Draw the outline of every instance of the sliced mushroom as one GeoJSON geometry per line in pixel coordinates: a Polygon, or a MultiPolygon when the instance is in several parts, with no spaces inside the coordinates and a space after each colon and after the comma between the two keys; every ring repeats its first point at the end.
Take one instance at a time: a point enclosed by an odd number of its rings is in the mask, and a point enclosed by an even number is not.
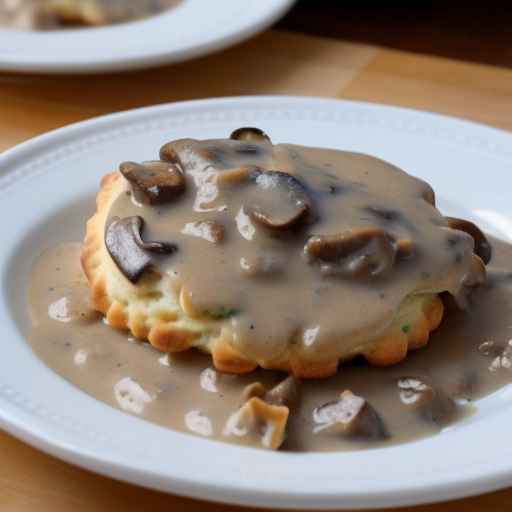
{"type": "Polygon", "coordinates": [[[445,217],[448,223],[448,226],[453,229],[462,231],[470,235],[474,240],[474,251],[482,260],[486,265],[489,263],[492,257],[492,248],[484,233],[472,222],[462,219],[451,217],[445,217]]]}
{"type": "Polygon", "coordinates": [[[224,169],[219,172],[216,177],[216,181],[217,185],[235,185],[240,184],[246,182],[251,172],[255,170],[259,170],[259,168],[255,166],[247,165],[243,165],[238,167],[232,168],[224,169]]]}
{"type": "Polygon", "coordinates": [[[186,162],[181,159],[180,155],[190,154],[198,144],[198,140],[188,138],[171,141],[165,144],[161,147],[159,155],[162,161],[169,162],[179,166],[182,171],[186,170],[186,162]]]}
{"type": "Polygon", "coordinates": [[[217,244],[223,242],[224,238],[224,229],[222,225],[215,221],[198,221],[187,223],[181,231],[181,233],[204,239],[205,240],[217,244]]]}
{"type": "Polygon", "coordinates": [[[353,394],[351,391],[347,390],[341,394],[339,399],[334,401],[329,402],[317,408],[313,412],[313,419],[316,425],[314,433],[326,432],[343,436],[344,437],[369,441],[374,441],[386,439],[389,435],[382,419],[372,406],[363,398],[353,394]]]}
{"type": "Polygon", "coordinates": [[[259,128],[251,127],[242,127],[233,131],[230,136],[230,139],[234,140],[250,142],[265,141],[271,143],[271,140],[269,136],[259,128]]]}
{"type": "Polygon", "coordinates": [[[498,356],[502,350],[502,347],[491,340],[489,340],[481,343],[478,347],[478,352],[485,356],[494,357],[498,356]]]}
{"type": "Polygon", "coordinates": [[[284,406],[272,405],[257,397],[252,397],[237,411],[229,417],[223,432],[225,436],[241,438],[245,444],[257,444],[269,449],[278,449],[284,441],[285,437],[286,426],[289,414],[289,409],[284,406]]]}
{"type": "Polygon", "coordinates": [[[469,307],[472,294],[474,290],[485,283],[486,279],[486,269],[482,260],[474,253],[472,257],[470,269],[466,275],[463,278],[460,289],[454,297],[457,306],[461,309],[466,309],[469,307]]]}
{"type": "Polygon", "coordinates": [[[154,205],[163,204],[171,201],[179,195],[185,190],[185,178],[175,165],[169,162],[155,161],[140,164],[133,162],[125,162],[120,165],[120,171],[124,177],[128,180],[131,186],[133,194],[138,201],[145,204],[154,205]]]}
{"type": "Polygon", "coordinates": [[[266,392],[265,388],[261,382],[254,382],[246,386],[245,386],[242,392],[242,405],[249,400],[254,397],[263,398],[266,392]]]}
{"type": "Polygon", "coordinates": [[[266,402],[275,405],[282,405],[287,407],[291,410],[296,408],[300,399],[300,381],[293,376],[289,376],[282,381],[266,393],[263,398],[266,402]]]}
{"type": "Polygon", "coordinates": [[[293,376],[289,376],[268,391],[265,388],[260,382],[254,382],[245,387],[242,393],[243,403],[253,397],[258,397],[272,405],[282,405],[287,407],[291,410],[297,407],[300,399],[300,381],[293,376]]]}
{"type": "Polygon", "coordinates": [[[152,253],[163,254],[173,254],[177,249],[176,245],[164,242],[145,242],[140,235],[144,225],[144,220],[138,216],[122,218],[114,217],[109,224],[105,234],[105,243],[107,250],[119,269],[130,282],[135,283],[139,280],[142,275],[153,263],[152,253]]]}
{"type": "Polygon", "coordinates": [[[253,170],[249,175],[249,179],[255,186],[247,194],[249,203],[247,206],[247,210],[252,219],[257,223],[272,230],[281,230],[290,229],[305,221],[312,209],[312,203],[305,186],[298,179],[291,175],[280,171],[271,171],[263,172],[259,170],[253,170]]]}
{"type": "Polygon", "coordinates": [[[399,397],[403,404],[415,410],[422,417],[428,421],[438,425],[444,425],[448,423],[453,419],[457,409],[455,401],[445,392],[441,389],[432,387],[416,377],[405,377],[398,380],[399,397]]]}
{"type": "Polygon", "coordinates": [[[396,254],[396,243],[384,230],[376,228],[361,228],[363,229],[352,230],[334,235],[316,235],[309,238],[304,248],[305,256],[309,263],[319,263],[322,274],[329,276],[335,276],[365,278],[372,278],[380,276],[388,272],[393,266],[396,254]]]}

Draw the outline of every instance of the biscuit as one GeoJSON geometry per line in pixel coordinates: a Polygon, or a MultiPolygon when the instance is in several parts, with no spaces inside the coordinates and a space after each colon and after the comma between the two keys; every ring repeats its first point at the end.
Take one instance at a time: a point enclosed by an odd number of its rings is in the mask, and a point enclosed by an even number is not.
{"type": "MultiPolygon", "coordinates": [[[[132,282],[123,274],[106,247],[105,235],[114,203],[124,194],[130,194],[130,184],[118,171],[103,177],[97,199],[97,210],[93,217],[88,221],[81,259],[82,266],[90,286],[90,298],[92,307],[103,314],[113,328],[129,331],[136,340],[146,341],[162,352],[181,352],[194,348],[211,354],[214,366],[221,371],[238,374],[251,372],[258,367],[281,370],[302,378],[325,378],[336,373],[340,362],[362,354],[370,364],[380,366],[392,365],[404,359],[408,352],[425,346],[432,331],[438,327],[443,317],[443,303],[438,294],[453,286],[456,292],[476,286],[485,279],[485,268],[480,258],[474,254],[464,255],[472,247],[465,233],[453,232],[448,227],[440,226],[453,238],[454,253],[461,261],[454,264],[461,282],[454,286],[444,275],[433,281],[416,286],[412,293],[405,295],[385,326],[377,330],[375,334],[347,344],[346,348],[336,347],[336,354],[311,356],[301,343],[289,343],[286,348],[264,357],[259,357],[245,351],[243,346],[238,343],[228,320],[205,315],[190,299],[186,282],[177,282],[170,273],[157,267],[147,269],[136,282],[132,282]]],[[[189,151],[195,142],[187,139],[163,149],[164,159],[179,164],[179,150],[189,151]]],[[[412,254],[411,243],[395,243],[390,266],[397,263],[402,248],[405,260],[412,254]]],[[[242,166],[230,166],[228,180],[237,181],[249,171],[242,166]]],[[[335,279],[353,279],[353,275],[347,276],[347,267],[338,266],[334,267],[335,279]]],[[[358,266],[357,280],[362,268],[366,278],[369,271],[376,273],[375,261],[367,268],[358,266]]],[[[299,215],[304,217],[304,201],[301,195],[296,193],[294,200],[301,201],[299,215]]],[[[320,270],[330,277],[334,266],[321,264],[320,270]]],[[[209,147],[206,157],[214,160],[219,157],[209,147]]],[[[180,163],[184,173],[191,172],[190,163],[180,163]]],[[[370,237],[371,244],[389,243],[387,237],[383,242],[370,237]]],[[[433,201],[433,194],[426,194],[426,201],[433,201]]],[[[267,222],[265,229],[276,229],[267,222]]],[[[357,244],[351,250],[361,250],[357,244]]],[[[239,150],[251,150],[245,146],[239,150]]],[[[333,251],[332,247],[323,250],[333,251]]]]}

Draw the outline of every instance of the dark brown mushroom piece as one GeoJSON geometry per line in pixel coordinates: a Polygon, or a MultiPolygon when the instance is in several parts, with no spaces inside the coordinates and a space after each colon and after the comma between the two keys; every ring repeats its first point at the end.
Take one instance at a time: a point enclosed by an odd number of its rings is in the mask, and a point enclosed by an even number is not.
{"type": "Polygon", "coordinates": [[[108,226],[105,233],[105,243],[107,250],[115,263],[124,276],[132,283],[136,283],[142,275],[153,263],[153,254],[158,254],[169,255],[175,252],[177,249],[176,245],[165,242],[146,242],[142,239],[141,234],[144,224],[144,220],[138,216],[134,216],[121,219],[114,217],[108,226]]]}
{"type": "Polygon", "coordinates": [[[293,376],[289,376],[274,387],[264,394],[263,399],[268,403],[274,405],[285,406],[292,410],[296,408],[300,399],[300,381],[293,376]]]}
{"type": "Polygon", "coordinates": [[[389,437],[389,434],[383,420],[373,407],[363,398],[354,394],[350,391],[346,390],[341,394],[339,399],[334,401],[329,402],[313,410],[313,419],[315,424],[314,433],[325,432],[338,435],[352,439],[366,441],[376,441],[383,440],[389,437]]]}
{"type": "MultiPolygon", "coordinates": [[[[384,230],[377,228],[363,228],[333,235],[314,235],[309,238],[304,248],[304,253],[308,262],[312,264],[319,264],[322,274],[326,276],[333,276],[363,278],[373,278],[381,276],[390,271],[394,264],[397,250],[397,243],[384,230]]],[[[409,253],[413,248],[402,242],[404,254],[409,253]]]]}
{"type": "Polygon", "coordinates": [[[183,175],[175,165],[169,162],[155,161],[151,161],[140,164],[133,162],[125,162],[120,165],[120,172],[130,183],[135,199],[143,204],[154,205],[164,204],[173,200],[185,190],[185,179],[183,175]]]}
{"type": "Polygon", "coordinates": [[[189,138],[188,138],[171,141],[163,145],[160,150],[159,154],[161,161],[169,162],[179,166],[181,170],[185,172],[187,162],[181,159],[180,155],[185,155],[194,152],[195,147],[198,145],[198,140],[189,138]]]}
{"type": "Polygon", "coordinates": [[[412,377],[405,377],[398,380],[397,384],[399,391],[399,397],[402,404],[416,411],[424,420],[440,426],[450,423],[455,417],[457,410],[457,404],[445,391],[440,388],[434,388],[418,378],[412,377]]]}
{"type": "Polygon", "coordinates": [[[463,219],[451,217],[445,217],[450,228],[464,232],[471,236],[474,240],[474,251],[476,255],[480,257],[486,266],[490,261],[492,257],[492,248],[484,233],[473,223],[463,219]]]}
{"type": "Polygon", "coordinates": [[[270,143],[271,143],[271,139],[265,132],[258,128],[252,127],[242,127],[233,131],[230,136],[230,139],[235,140],[247,142],[260,142],[264,141],[270,143]]]}
{"type": "Polygon", "coordinates": [[[291,175],[280,171],[271,171],[263,172],[259,170],[252,170],[248,176],[249,180],[254,186],[250,187],[246,194],[246,208],[248,213],[255,222],[271,230],[285,230],[294,228],[305,221],[308,217],[312,209],[312,202],[304,185],[298,179],[291,175]]]}

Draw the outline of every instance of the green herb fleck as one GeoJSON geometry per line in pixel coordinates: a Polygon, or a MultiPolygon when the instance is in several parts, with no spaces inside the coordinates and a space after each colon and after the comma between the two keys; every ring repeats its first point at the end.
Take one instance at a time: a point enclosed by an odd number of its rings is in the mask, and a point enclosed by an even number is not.
{"type": "Polygon", "coordinates": [[[239,312],[235,309],[229,308],[223,306],[221,307],[209,310],[206,311],[206,314],[215,319],[223,319],[228,318],[237,314],[239,312]]]}
{"type": "Polygon", "coordinates": [[[406,324],[401,326],[401,331],[404,333],[408,333],[410,329],[410,325],[406,324]]]}

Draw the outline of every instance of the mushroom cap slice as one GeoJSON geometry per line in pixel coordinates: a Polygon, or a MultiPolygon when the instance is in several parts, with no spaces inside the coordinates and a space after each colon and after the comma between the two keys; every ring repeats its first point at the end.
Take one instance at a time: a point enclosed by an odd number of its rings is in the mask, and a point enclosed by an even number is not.
{"type": "Polygon", "coordinates": [[[242,396],[244,402],[254,397],[257,397],[272,405],[286,406],[291,410],[295,408],[298,404],[300,399],[300,382],[295,376],[289,376],[267,391],[261,382],[254,382],[248,385],[243,389],[242,396]]]}
{"type": "Polygon", "coordinates": [[[179,166],[179,167],[184,173],[186,170],[184,163],[180,157],[180,153],[191,151],[192,149],[198,142],[197,140],[189,138],[185,138],[183,139],[179,139],[168,142],[161,147],[159,152],[159,156],[162,161],[169,162],[179,166]]]}
{"type": "Polygon", "coordinates": [[[300,399],[300,382],[295,376],[289,376],[264,394],[263,398],[266,402],[275,405],[282,405],[287,407],[291,410],[295,409],[300,399]]]}
{"type": "Polygon", "coordinates": [[[138,201],[145,204],[154,205],[168,203],[181,194],[185,189],[185,179],[183,175],[175,165],[169,162],[155,161],[151,161],[140,164],[133,162],[125,162],[120,165],[120,172],[129,182],[131,186],[133,194],[138,201]]]}
{"type": "MultiPolygon", "coordinates": [[[[385,231],[379,228],[363,228],[332,235],[314,235],[309,238],[304,248],[306,259],[311,263],[319,263],[323,275],[362,278],[372,278],[380,276],[388,272],[393,267],[397,250],[397,244],[385,231]]],[[[405,242],[401,242],[405,252],[409,254],[411,250],[405,242]]]]}
{"type": "Polygon", "coordinates": [[[327,432],[341,435],[344,437],[370,441],[383,440],[389,436],[383,420],[375,410],[365,399],[354,394],[351,391],[347,390],[340,395],[339,399],[327,403],[317,408],[313,412],[313,419],[316,425],[314,433],[327,432]]]}
{"type": "Polygon", "coordinates": [[[266,390],[262,383],[258,381],[252,383],[245,386],[242,392],[242,404],[243,404],[253,397],[263,398],[266,392],[266,390]]]}
{"type": "Polygon", "coordinates": [[[235,140],[249,142],[257,142],[265,141],[271,143],[271,139],[265,132],[258,128],[254,127],[242,127],[233,131],[230,136],[230,139],[235,140]]]}
{"type": "Polygon", "coordinates": [[[304,221],[312,209],[312,202],[304,185],[298,179],[291,175],[280,171],[267,171],[253,170],[249,175],[249,180],[256,186],[250,188],[247,192],[247,210],[252,219],[257,223],[272,230],[284,230],[293,228],[304,221]]]}
{"type": "Polygon", "coordinates": [[[453,217],[445,217],[450,228],[462,231],[470,235],[474,240],[474,251],[476,255],[480,257],[486,266],[490,261],[492,257],[492,247],[484,233],[473,223],[467,220],[453,217]]]}
{"type": "Polygon", "coordinates": [[[455,401],[445,392],[441,389],[432,387],[416,377],[405,377],[398,380],[397,384],[399,389],[399,394],[401,402],[405,405],[414,409],[426,420],[435,424],[441,425],[446,424],[453,418],[457,408],[455,401]]]}
{"type": "Polygon", "coordinates": [[[142,239],[141,234],[144,224],[142,217],[136,216],[120,219],[116,217],[112,219],[105,233],[105,245],[111,257],[121,272],[130,282],[135,283],[139,280],[142,275],[153,263],[152,253],[163,254],[173,254],[178,248],[173,244],[162,242],[146,242],[142,239]]]}

